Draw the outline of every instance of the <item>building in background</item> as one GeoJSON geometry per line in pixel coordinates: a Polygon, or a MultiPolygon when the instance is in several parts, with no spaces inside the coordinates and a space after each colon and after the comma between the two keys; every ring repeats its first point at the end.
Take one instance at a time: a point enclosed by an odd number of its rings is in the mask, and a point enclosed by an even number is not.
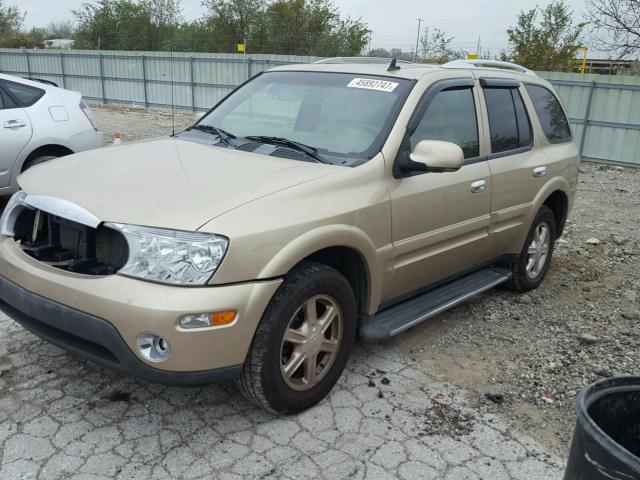
{"type": "Polygon", "coordinates": [[[70,39],[51,39],[44,41],[44,48],[49,49],[68,49],[73,48],[74,40],[70,39]]]}

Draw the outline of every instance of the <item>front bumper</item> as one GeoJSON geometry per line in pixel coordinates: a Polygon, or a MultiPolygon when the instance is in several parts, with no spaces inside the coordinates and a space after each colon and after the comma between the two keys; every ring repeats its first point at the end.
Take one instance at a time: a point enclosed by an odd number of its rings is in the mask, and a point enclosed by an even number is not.
{"type": "Polygon", "coordinates": [[[229,378],[237,374],[246,356],[262,313],[281,282],[277,280],[216,287],[177,287],[152,283],[116,275],[100,277],[74,274],[58,270],[27,256],[11,238],[3,237],[0,241],[0,309],[34,333],[59,346],[102,365],[159,383],[190,385],[229,378]],[[232,309],[238,311],[236,320],[229,326],[188,330],[181,329],[177,323],[185,314],[232,309]],[[136,341],[139,333],[153,332],[167,339],[171,346],[171,356],[162,363],[150,362],[138,354],[136,341]]]}

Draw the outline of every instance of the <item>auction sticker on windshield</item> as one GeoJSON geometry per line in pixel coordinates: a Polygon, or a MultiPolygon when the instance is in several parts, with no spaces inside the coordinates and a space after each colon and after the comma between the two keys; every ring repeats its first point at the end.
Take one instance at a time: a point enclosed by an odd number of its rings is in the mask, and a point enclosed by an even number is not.
{"type": "Polygon", "coordinates": [[[367,89],[386,92],[393,92],[399,83],[381,80],[370,79],[360,78],[354,78],[346,87],[352,88],[356,88],[367,89]]]}

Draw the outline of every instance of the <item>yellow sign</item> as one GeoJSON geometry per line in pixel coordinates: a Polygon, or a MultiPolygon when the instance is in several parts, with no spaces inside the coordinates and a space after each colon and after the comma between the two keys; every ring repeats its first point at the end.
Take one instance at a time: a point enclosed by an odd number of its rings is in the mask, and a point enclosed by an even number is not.
{"type": "Polygon", "coordinates": [[[467,59],[471,60],[476,59],[478,59],[478,55],[476,54],[467,54],[467,59]]]}
{"type": "Polygon", "coordinates": [[[243,43],[238,43],[237,46],[237,52],[240,53],[244,53],[245,51],[245,44],[243,43]]]}

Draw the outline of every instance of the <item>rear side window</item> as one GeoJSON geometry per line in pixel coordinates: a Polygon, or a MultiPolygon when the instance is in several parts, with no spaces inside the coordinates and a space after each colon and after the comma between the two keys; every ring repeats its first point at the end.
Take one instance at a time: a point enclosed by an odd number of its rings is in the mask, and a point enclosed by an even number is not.
{"type": "Polygon", "coordinates": [[[29,107],[35,103],[44,95],[45,91],[39,88],[8,81],[4,81],[2,85],[3,87],[16,102],[19,107],[29,107]]]}
{"type": "Polygon", "coordinates": [[[571,130],[567,119],[560,103],[553,93],[545,87],[530,84],[525,86],[533,105],[545,135],[550,142],[557,143],[571,140],[571,130]]]}
{"type": "Polygon", "coordinates": [[[484,88],[484,95],[488,113],[492,153],[500,153],[522,148],[529,147],[532,143],[531,125],[519,91],[515,88],[484,88]]]}
{"type": "Polygon", "coordinates": [[[17,108],[17,106],[15,102],[9,97],[7,93],[0,89],[0,109],[4,109],[17,108]]]}
{"type": "Polygon", "coordinates": [[[442,91],[435,96],[429,105],[424,115],[410,139],[412,151],[420,140],[441,140],[451,142],[460,146],[463,151],[465,159],[479,156],[479,146],[477,121],[474,98],[471,88],[458,88],[442,91]]]}

